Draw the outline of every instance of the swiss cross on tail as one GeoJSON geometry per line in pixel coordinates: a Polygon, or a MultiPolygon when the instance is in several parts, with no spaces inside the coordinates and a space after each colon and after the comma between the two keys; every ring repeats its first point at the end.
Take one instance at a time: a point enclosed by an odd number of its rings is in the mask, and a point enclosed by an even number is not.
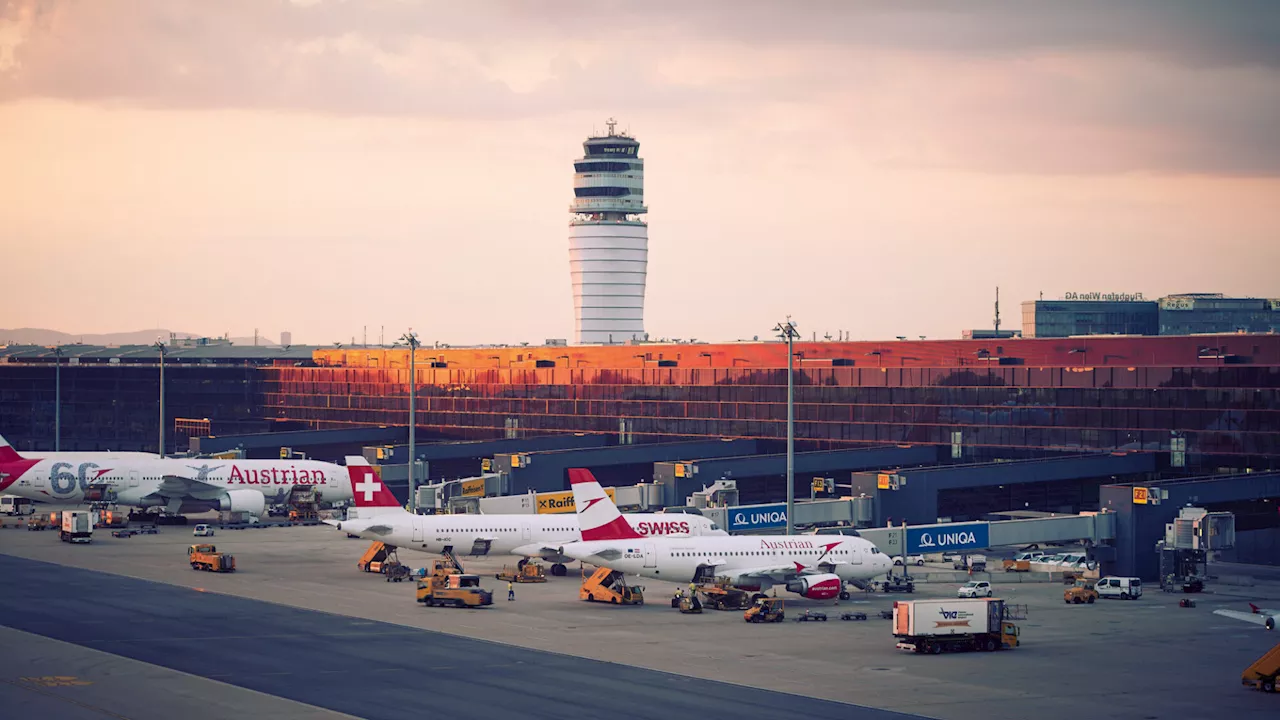
{"type": "Polygon", "coordinates": [[[356,507],[399,507],[399,503],[371,466],[349,465],[347,467],[352,485],[353,497],[356,507]]]}
{"type": "Polygon", "coordinates": [[[625,519],[589,470],[576,468],[568,470],[583,541],[600,540],[637,539],[644,538],[625,519]]]}

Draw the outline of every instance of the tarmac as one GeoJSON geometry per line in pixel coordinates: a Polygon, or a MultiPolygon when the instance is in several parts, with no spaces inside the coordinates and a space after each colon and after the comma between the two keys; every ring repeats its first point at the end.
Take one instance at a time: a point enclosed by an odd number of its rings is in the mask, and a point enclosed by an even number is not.
{"type": "MultiPolygon", "coordinates": [[[[850,602],[810,601],[781,591],[791,618],[806,609],[827,611],[830,621],[756,626],[744,623],[740,611],[682,615],[668,607],[675,585],[642,579],[648,601],[644,607],[612,607],[578,601],[578,569],[544,584],[517,584],[515,602],[505,601],[505,585],[492,577],[511,557],[463,559],[495,594],[495,606],[474,610],[424,608],[413,601],[414,583],[389,583],[354,566],[368,544],[325,526],[222,531],[210,540],[237,557],[238,573],[196,573],[185,563],[185,547],[196,541],[187,527],[163,527],[160,535],[114,538],[99,530],[91,546],[60,543],[55,532],[0,531],[0,630],[7,651],[0,658],[0,706],[67,702],[41,693],[70,697],[117,717],[173,717],[175,697],[191,703],[190,718],[230,715],[210,708],[210,698],[288,717],[335,717],[334,711],[362,717],[405,717],[427,707],[457,717],[556,717],[621,709],[634,718],[686,713],[775,718],[784,713],[822,713],[841,718],[903,717],[886,711],[950,720],[1104,718],[1273,718],[1277,698],[1240,688],[1240,671],[1274,644],[1280,635],[1210,613],[1216,606],[1246,609],[1245,600],[1280,605],[1280,583],[1262,579],[1251,587],[1223,587],[1195,597],[1198,608],[1179,608],[1177,596],[1150,589],[1140,601],[1067,606],[1059,583],[995,583],[998,597],[1027,606],[1028,620],[1019,621],[1023,646],[1014,651],[919,656],[897,650],[888,623],[875,615],[898,599],[954,596],[954,584],[922,585],[914,596],[858,594],[850,602]],[[184,688],[165,695],[164,708],[131,707],[128,702],[156,686],[184,688]],[[73,676],[95,684],[47,687],[17,678],[73,676]],[[843,609],[868,612],[865,622],[839,622],[843,609]]],[[[399,558],[413,568],[428,564],[432,556],[403,550],[399,558]]]]}

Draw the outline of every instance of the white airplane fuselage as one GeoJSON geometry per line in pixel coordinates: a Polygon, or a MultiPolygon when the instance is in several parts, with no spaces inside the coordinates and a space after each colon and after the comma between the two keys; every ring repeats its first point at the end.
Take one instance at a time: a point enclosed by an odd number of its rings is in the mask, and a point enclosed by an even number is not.
{"type": "Polygon", "coordinates": [[[176,494],[164,491],[166,477],[189,479],[206,487],[186,498],[188,504],[204,504],[216,509],[225,509],[223,497],[246,497],[245,492],[260,494],[267,505],[285,502],[295,487],[313,487],[327,501],[350,500],[351,491],[345,468],[331,463],[306,460],[241,460],[181,459],[103,454],[95,455],[78,453],[51,457],[24,459],[6,466],[11,477],[6,492],[36,501],[58,505],[77,505],[101,499],[125,505],[144,506],[166,505],[176,494]]]}
{"type": "MultiPolygon", "coordinates": [[[[439,554],[447,549],[464,555],[487,554],[518,554],[537,555],[550,560],[562,561],[569,558],[551,552],[537,553],[524,546],[541,545],[552,547],[581,541],[581,532],[574,514],[497,514],[415,515],[401,510],[370,517],[344,521],[336,525],[339,529],[366,539],[378,540],[397,547],[439,554]],[[521,548],[530,552],[517,552],[521,548]]],[[[708,519],[697,515],[679,514],[631,514],[623,516],[638,533],[649,536],[726,536],[708,519]]]]}
{"type": "Polygon", "coordinates": [[[869,579],[886,573],[892,568],[892,560],[867,540],[855,537],[822,536],[731,536],[707,538],[654,538],[590,541],[566,547],[566,554],[576,559],[647,578],[685,583],[710,575],[729,578],[732,584],[743,589],[764,591],[775,585],[785,584],[786,580],[765,578],[747,573],[762,568],[794,568],[797,575],[802,572],[835,574],[844,582],[869,579]]]}

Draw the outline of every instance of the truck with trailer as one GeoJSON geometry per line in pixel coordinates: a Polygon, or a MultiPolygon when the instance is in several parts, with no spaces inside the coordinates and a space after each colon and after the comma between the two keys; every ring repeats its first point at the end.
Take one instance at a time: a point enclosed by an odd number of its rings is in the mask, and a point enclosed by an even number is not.
{"type": "Polygon", "coordinates": [[[893,634],[898,640],[896,647],[918,653],[938,654],[944,651],[995,650],[1016,648],[1019,643],[1020,628],[1007,618],[1005,603],[1001,598],[967,598],[969,599],[896,601],[892,613],[893,634]]]}
{"type": "Polygon", "coordinates": [[[91,543],[95,520],[94,513],[90,511],[62,511],[61,516],[61,524],[60,539],[65,542],[76,543],[91,543]]]}

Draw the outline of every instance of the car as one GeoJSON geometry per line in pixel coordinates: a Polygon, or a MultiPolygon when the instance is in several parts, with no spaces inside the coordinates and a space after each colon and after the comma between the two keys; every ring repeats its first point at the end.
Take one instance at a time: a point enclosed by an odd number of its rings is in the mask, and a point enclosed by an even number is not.
{"type": "Polygon", "coordinates": [[[1013,558],[1015,562],[1019,561],[1036,562],[1042,562],[1044,557],[1044,553],[1037,551],[1033,552],[1026,552],[1020,553],[1013,558]]]}
{"type": "Polygon", "coordinates": [[[902,566],[905,564],[919,566],[923,566],[925,562],[923,555],[906,555],[904,564],[904,556],[896,556],[893,561],[895,566],[902,566]]]}
{"type": "Polygon", "coordinates": [[[205,524],[197,524],[193,531],[193,536],[200,537],[207,537],[214,536],[215,532],[212,526],[205,524]]]}
{"type": "Polygon", "coordinates": [[[1112,597],[1124,600],[1137,599],[1142,596],[1142,584],[1140,579],[1136,577],[1126,577],[1108,576],[1099,580],[1095,586],[1100,597],[1112,597]]]}
{"type": "Polygon", "coordinates": [[[971,581],[966,583],[958,589],[957,598],[968,598],[989,597],[993,597],[993,589],[989,581],[971,581]]]}

